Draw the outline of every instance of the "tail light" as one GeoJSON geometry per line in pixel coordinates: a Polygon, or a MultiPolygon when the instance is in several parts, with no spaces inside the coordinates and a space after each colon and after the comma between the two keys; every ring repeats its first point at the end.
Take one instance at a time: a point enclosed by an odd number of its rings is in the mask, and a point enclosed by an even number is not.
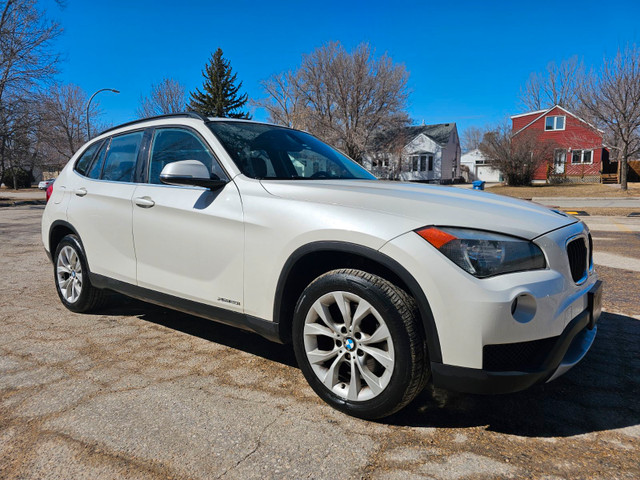
{"type": "Polygon", "coordinates": [[[52,194],[53,188],[53,183],[52,183],[47,187],[46,192],[46,202],[48,202],[52,194]]]}

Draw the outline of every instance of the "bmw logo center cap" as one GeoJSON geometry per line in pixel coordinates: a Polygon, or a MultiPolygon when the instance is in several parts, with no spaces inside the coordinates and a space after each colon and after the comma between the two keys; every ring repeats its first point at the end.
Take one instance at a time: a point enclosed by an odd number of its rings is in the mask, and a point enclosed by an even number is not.
{"type": "Polygon", "coordinates": [[[345,341],[345,346],[348,351],[353,351],[355,348],[355,343],[353,339],[351,338],[347,338],[345,341]]]}

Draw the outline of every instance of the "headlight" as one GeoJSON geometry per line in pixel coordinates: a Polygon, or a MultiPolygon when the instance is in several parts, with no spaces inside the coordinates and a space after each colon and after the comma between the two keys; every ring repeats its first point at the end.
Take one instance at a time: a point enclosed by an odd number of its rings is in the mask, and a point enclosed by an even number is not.
{"type": "Polygon", "coordinates": [[[478,278],[484,278],[507,273],[545,268],[546,264],[544,256],[540,248],[532,242],[496,233],[468,229],[448,227],[427,227],[416,231],[421,236],[453,262],[464,270],[478,278]]]}

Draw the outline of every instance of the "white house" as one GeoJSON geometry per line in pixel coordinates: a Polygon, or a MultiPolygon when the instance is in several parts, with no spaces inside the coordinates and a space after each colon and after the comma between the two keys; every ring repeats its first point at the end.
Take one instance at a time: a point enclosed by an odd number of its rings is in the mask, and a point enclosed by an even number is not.
{"type": "Polygon", "coordinates": [[[461,165],[467,167],[469,172],[467,181],[481,180],[487,182],[502,182],[503,178],[502,173],[491,165],[491,161],[486,159],[485,157],[479,149],[474,149],[462,155],[460,161],[461,165]]]}
{"type": "Polygon", "coordinates": [[[412,126],[385,132],[377,137],[371,150],[363,156],[363,166],[379,178],[407,181],[433,182],[450,181],[456,177],[460,176],[460,160],[461,152],[456,123],[447,123],[432,125],[412,126]]]}

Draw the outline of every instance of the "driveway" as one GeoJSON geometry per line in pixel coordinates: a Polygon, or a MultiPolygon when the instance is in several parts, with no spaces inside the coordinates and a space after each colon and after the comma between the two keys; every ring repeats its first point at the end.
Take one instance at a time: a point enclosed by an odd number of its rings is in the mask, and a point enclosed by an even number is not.
{"type": "MultiPolygon", "coordinates": [[[[594,347],[583,362],[559,380],[515,395],[485,396],[460,395],[428,389],[399,414],[380,422],[361,421],[338,413],[320,401],[306,383],[289,347],[271,343],[256,335],[114,295],[109,308],[94,315],[72,314],[60,304],[53,285],[52,270],[39,239],[40,206],[0,209],[0,318],[0,479],[214,479],[315,478],[432,479],[525,478],[566,479],[640,479],[640,272],[615,266],[597,267],[606,283],[605,308],[594,347]]],[[[636,230],[622,230],[607,222],[591,226],[597,251],[639,260],[640,240],[636,230]]]]}

